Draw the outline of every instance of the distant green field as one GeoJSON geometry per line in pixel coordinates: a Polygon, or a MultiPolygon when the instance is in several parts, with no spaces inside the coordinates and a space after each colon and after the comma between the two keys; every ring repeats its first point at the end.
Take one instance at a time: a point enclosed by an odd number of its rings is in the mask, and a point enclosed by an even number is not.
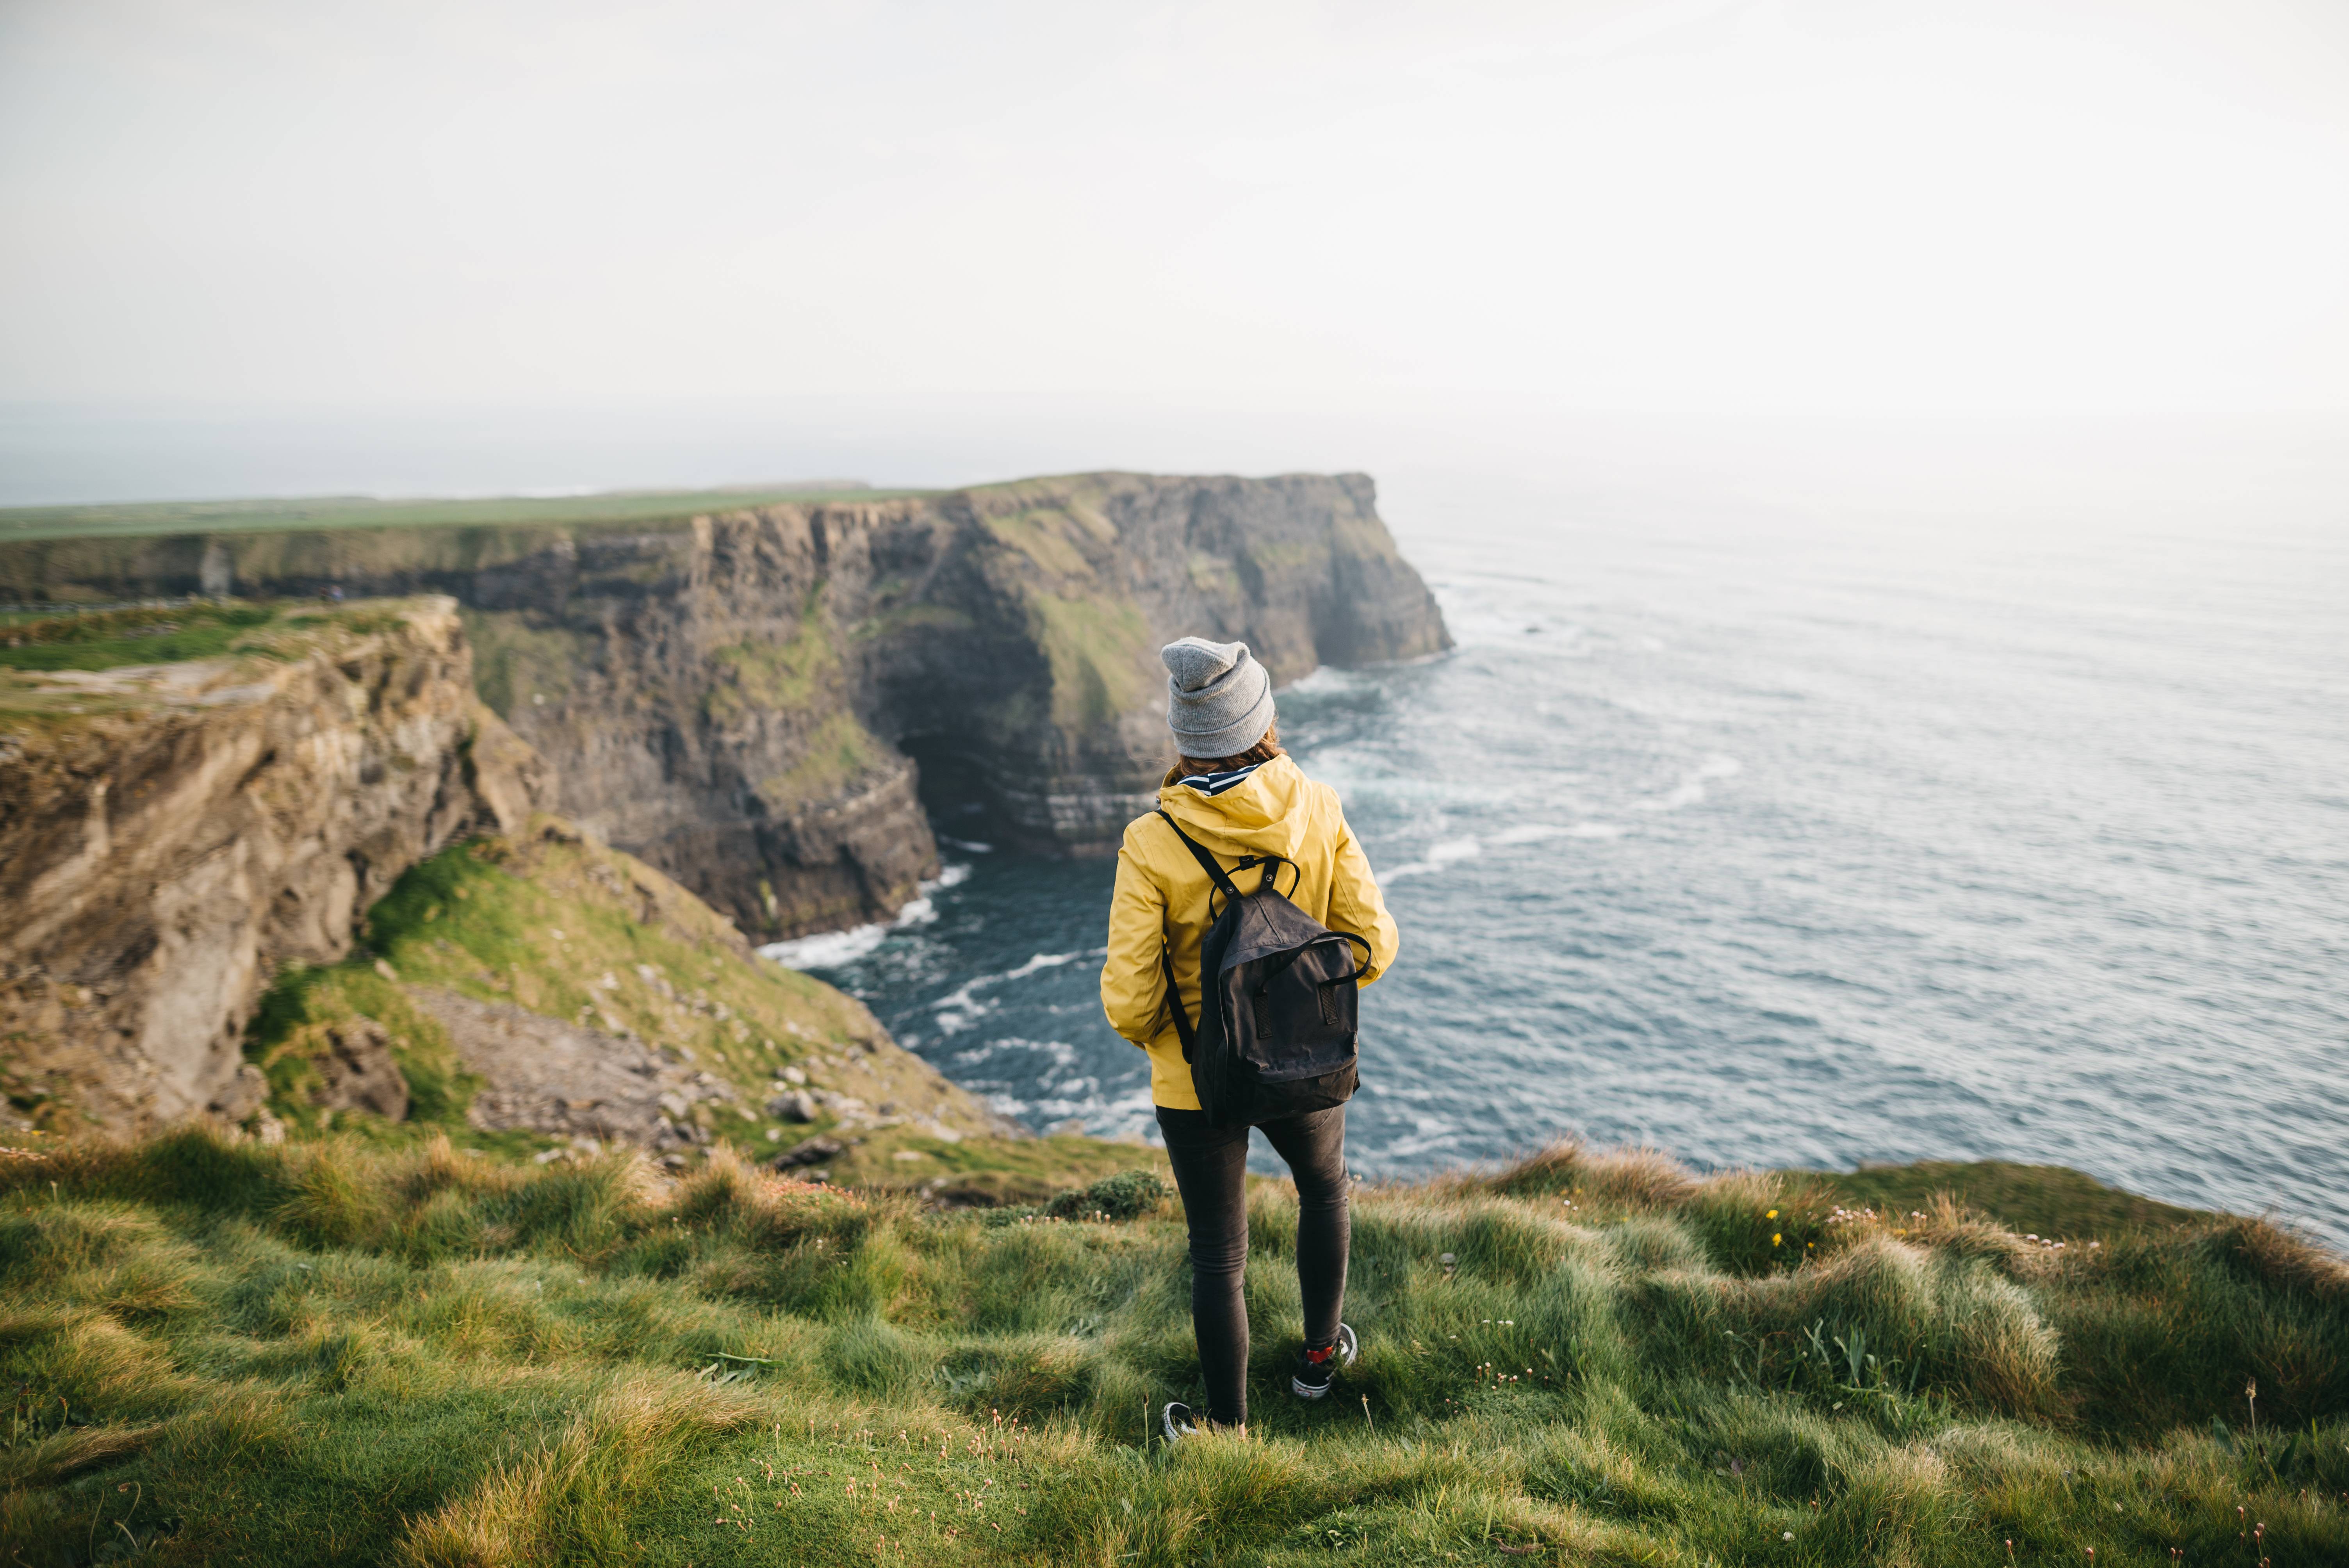
{"type": "Polygon", "coordinates": [[[874,500],[925,491],[873,490],[854,481],[822,480],[800,484],[677,491],[614,491],[571,496],[389,500],[362,497],[326,497],[0,508],[0,542],[66,538],[404,526],[488,525],[644,521],[786,501],[874,500]]]}

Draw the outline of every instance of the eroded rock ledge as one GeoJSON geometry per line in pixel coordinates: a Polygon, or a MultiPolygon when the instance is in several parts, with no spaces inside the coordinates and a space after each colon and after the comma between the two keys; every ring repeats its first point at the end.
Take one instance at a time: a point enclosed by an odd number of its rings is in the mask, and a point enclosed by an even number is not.
{"type": "Polygon", "coordinates": [[[333,961],[349,949],[354,921],[405,869],[462,834],[521,821],[544,791],[537,761],[473,696],[469,652],[455,603],[437,596],[306,618],[238,657],[7,678],[0,711],[0,1056],[19,1086],[67,1085],[98,1120],[172,1119],[235,1092],[243,1029],[267,974],[285,963],[333,961]]]}

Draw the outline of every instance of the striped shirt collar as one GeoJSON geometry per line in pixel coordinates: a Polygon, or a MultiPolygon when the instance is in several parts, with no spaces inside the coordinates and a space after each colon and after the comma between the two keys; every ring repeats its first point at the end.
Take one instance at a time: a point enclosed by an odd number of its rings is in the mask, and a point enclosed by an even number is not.
{"type": "Polygon", "coordinates": [[[1209,796],[1219,795],[1246,781],[1263,764],[1259,763],[1238,769],[1188,776],[1177,780],[1181,785],[1187,786],[1209,796]]]}

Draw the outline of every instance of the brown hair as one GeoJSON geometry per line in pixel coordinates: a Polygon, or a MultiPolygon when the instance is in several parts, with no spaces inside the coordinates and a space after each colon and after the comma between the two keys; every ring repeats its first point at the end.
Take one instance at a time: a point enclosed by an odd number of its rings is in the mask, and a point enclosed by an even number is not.
{"type": "Polygon", "coordinates": [[[1237,769],[1261,764],[1286,754],[1279,741],[1277,722],[1268,727],[1263,738],[1247,750],[1228,757],[1215,758],[1200,758],[1185,756],[1170,769],[1163,783],[1171,786],[1190,776],[1237,769]]]}

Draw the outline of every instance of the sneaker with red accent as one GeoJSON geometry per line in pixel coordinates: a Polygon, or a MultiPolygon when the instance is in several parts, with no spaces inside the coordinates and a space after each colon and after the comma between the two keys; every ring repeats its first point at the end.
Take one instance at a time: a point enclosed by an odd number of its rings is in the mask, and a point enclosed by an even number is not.
{"type": "Polygon", "coordinates": [[[1331,1345],[1304,1350],[1292,1380],[1292,1393],[1304,1398],[1316,1399],[1326,1397],[1338,1372],[1356,1361],[1360,1345],[1354,1330],[1341,1322],[1331,1345]]]}

